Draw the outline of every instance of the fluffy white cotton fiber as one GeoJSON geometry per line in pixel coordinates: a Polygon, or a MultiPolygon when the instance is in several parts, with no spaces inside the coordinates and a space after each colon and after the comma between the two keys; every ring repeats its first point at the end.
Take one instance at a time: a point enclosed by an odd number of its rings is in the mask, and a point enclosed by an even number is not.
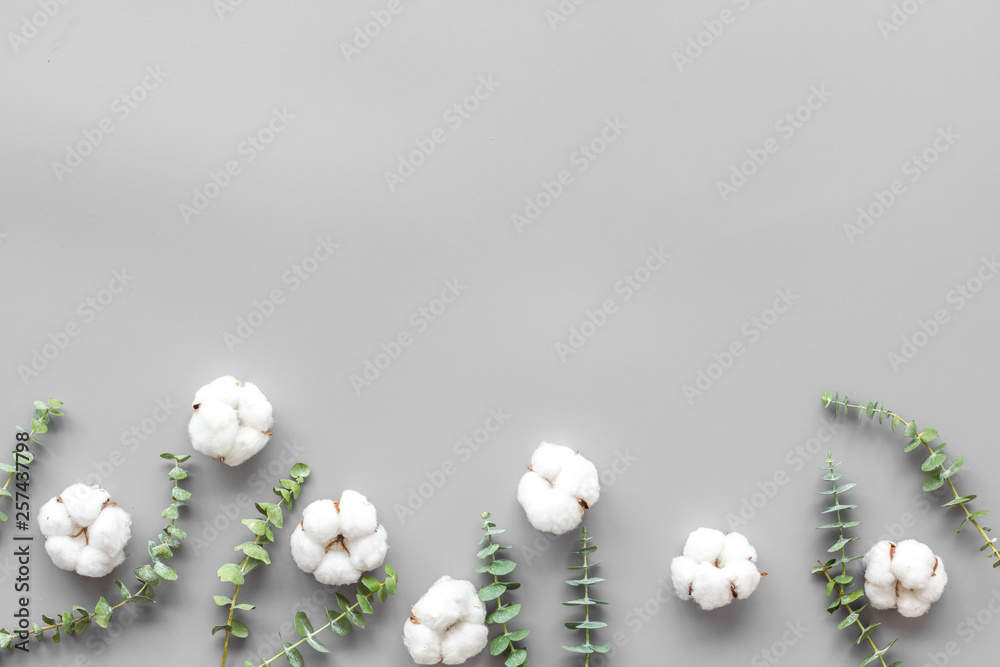
{"type": "Polygon", "coordinates": [[[108,492],[98,486],[78,483],[70,486],[59,495],[45,503],[38,512],[39,529],[46,538],[45,548],[56,567],[90,577],[103,577],[124,561],[124,549],[130,537],[131,518],[128,512],[112,503],[108,492]]]}
{"type": "Polygon", "coordinates": [[[411,615],[404,624],[404,643],[415,663],[423,665],[440,664],[454,665],[463,663],[483,650],[488,642],[488,630],[485,624],[486,612],[484,604],[479,600],[475,586],[469,582],[445,576],[434,583],[412,608],[411,615]]]}
{"type": "Polygon", "coordinates": [[[689,535],[681,555],[673,559],[671,566],[671,576],[675,594],[683,600],[693,600],[705,611],[725,606],[734,600],[748,598],[756,589],[763,575],[756,567],[757,553],[743,534],[732,532],[728,533],[706,528],[698,528],[689,535]]]}
{"type": "Polygon", "coordinates": [[[389,545],[386,528],[378,524],[376,510],[368,499],[357,491],[345,490],[338,502],[327,499],[314,501],[304,509],[302,519],[291,535],[291,551],[293,559],[300,569],[313,575],[321,583],[329,585],[341,585],[359,582],[363,572],[378,568],[383,562],[389,545]]]}
{"type": "Polygon", "coordinates": [[[926,614],[933,603],[940,599],[948,580],[943,561],[926,545],[915,540],[905,540],[898,543],[882,541],[874,545],[864,557],[865,573],[865,593],[873,607],[881,610],[895,608],[905,617],[916,617],[926,614]]]}
{"type": "Polygon", "coordinates": [[[198,451],[232,466],[239,465],[260,451],[267,443],[271,434],[269,430],[273,423],[272,407],[258,387],[251,382],[240,382],[231,376],[223,376],[200,388],[196,393],[193,403],[193,412],[188,428],[193,447],[198,451]]]}
{"type": "Polygon", "coordinates": [[[597,469],[592,462],[568,447],[542,442],[533,454],[529,471],[521,478],[518,488],[518,500],[525,510],[530,523],[538,530],[560,535],[572,530],[580,524],[584,511],[596,503],[601,493],[597,469]]]}

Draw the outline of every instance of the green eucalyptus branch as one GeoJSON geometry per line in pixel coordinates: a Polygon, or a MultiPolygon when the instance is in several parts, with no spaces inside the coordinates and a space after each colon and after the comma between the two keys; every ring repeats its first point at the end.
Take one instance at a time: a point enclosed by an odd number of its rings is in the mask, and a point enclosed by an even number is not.
{"type": "MultiPolygon", "coordinates": [[[[340,593],[336,594],[340,613],[325,608],[327,623],[315,630],[306,613],[300,610],[296,612],[294,618],[294,626],[301,639],[293,644],[285,641],[279,632],[278,637],[283,650],[268,660],[262,653],[260,667],[267,667],[283,656],[291,667],[303,667],[304,661],[298,647],[306,643],[319,653],[330,653],[329,649],[315,637],[328,628],[337,636],[345,636],[350,633],[352,624],[363,630],[367,625],[363,614],[374,614],[373,602],[376,597],[380,602],[385,603],[388,596],[397,593],[398,575],[391,565],[386,564],[385,569],[386,578],[382,582],[371,576],[364,576],[358,585],[355,603],[351,603],[349,599],[340,593]]],[[[254,667],[254,662],[246,660],[243,667],[254,667]]]]}
{"type": "Polygon", "coordinates": [[[888,410],[883,403],[880,408],[878,402],[869,402],[863,406],[858,398],[853,405],[846,395],[842,401],[837,393],[825,392],[821,398],[827,408],[833,405],[836,416],[842,412],[846,416],[851,408],[858,411],[859,424],[864,415],[873,420],[877,416],[880,424],[886,418],[890,419],[893,432],[898,426],[903,425],[903,435],[910,439],[903,452],[908,452],[923,446],[930,453],[921,466],[921,470],[928,473],[922,484],[923,490],[929,492],[936,490],[947,484],[953,495],[952,499],[942,505],[943,508],[960,507],[964,515],[957,532],[961,532],[966,523],[973,525],[982,537],[983,543],[979,551],[989,550],[987,557],[994,558],[993,567],[1000,568],[1000,550],[996,547],[997,537],[990,538],[987,534],[991,529],[980,524],[978,520],[988,514],[987,510],[970,511],[968,504],[978,496],[974,494],[960,495],[952,478],[965,465],[966,457],[960,457],[949,465],[944,450],[947,444],[943,442],[932,447],[931,443],[939,436],[938,431],[932,428],[918,430],[914,420],[907,421],[895,412],[888,410]]]}
{"type": "Polygon", "coordinates": [[[611,648],[610,644],[591,644],[590,630],[604,628],[608,624],[590,619],[590,606],[609,604],[607,602],[591,598],[589,592],[590,585],[605,581],[605,579],[590,576],[589,569],[601,563],[588,561],[589,554],[596,551],[598,547],[587,544],[592,538],[584,525],[582,529],[582,536],[577,540],[582,543],[582,548],[574,553],[583,557],[583,565],[571,566],[567,569],[581,571],[584,576],[580,579],[566,580],[567,584],[576,587],[583,586],[583,598],[562,603],[566,606],[583,606],[585,610],[585,616],[583,622],[565,622],[566,627],[572,630],[585,630],[585,643],[577,646],[562,646],[565,650],[586,655],[584,666],[589,667],[591,653],[607,653],[611,648]]]}
{"type": "Polygon", "coordinates": [[[836,529],[838,537],[827,553],[839,553],[839,557],[828,561],[812,568],[811,573],[822,573],[827,580],[826,596],[836,593],[834,601],[828,606],[827,611],[832,614],[838,609],[844,609],[848,615],[836,626],[841,630],[855,624],[861,633],[854,643],[860,645],[866,640],[874,651],[860,662],[859,667],[864,667],[877,660],[882,667],[901,667],[903,663],[899,660],[888,666],[883,657],[899,638],[895,638],[880,650],[871,636],[880,623],[875,623],[865,626],[860,619],[860,615],[867,605],[863,605],[856,610],[851,606],[864,595],[863,589],[850,590],[854,585],[854,577],[847,572],[847,564],[861,558],[861,556],[847,556],[846,547],[858,537],[846,537],[844,529],[860,525],[860,522],[843,520],[842,511],[856,509],[857,505],[841,503],[840,494],[856,486],[853,482],[837,486],[837,482],[843,476],[835,469],[842,464],[833,460],[832,454],[828,454],[823,480],[831,482],[832,489],[820,492],[820,495],[832,495],[834,504],[826,509],[823,514],[835,513],[836,521],[819,527],[819,529],[836,529]],[[840,574],[832,572],[839,564],[840,574]]]}
{"type": "Polygon", "coordinates": [[[490,559],[485,565],[476,568],[475,572],[489,574],[494,581],[479,589],[478,598],[485,603],[495,599],[497,606],[486,618],[487,623],[501,625],[502,632],[489,641],[490,654],[496,656],[507,652],[505,667],[516,667],[528,664],[527,649],[517,648],[515,642],[523,640],[530,633],[530,629],[509,630],[506,624],[520,613],[521,604],[504,604],[501,598],[505,592],[519,588],[520,583],[501,581],[499,577],[511,573],[516,567],[516,563],[512,560],[496,558],[496,551],[501,550],[509,550],[513,547],[497,544],[492,537],[506,532],[490,520],[490,512],[484,512],[481,516],[484,522],[482,528],[484,532],[479,544],[489,543],[476,554],[480,560],[490,559]]]}
{"type": "Polygon", "coordinates": [[[280,499],[278,503],[260,502],[254,505],[264,518],[243,519],[242,523],[247,526],[254,535],[254,539],[239,545],[233,549],[244,554],[245,558],[240,563],[226,563],[217,570],[219,581],[232,583],[236,586],[232,597],[219,595],[213,596],[216,604],[220,606],[229,606],[226,624],[215,626],[212,630],[212,635],[221,630],[225,632],[225,638],[222,657],[222,666],[225,667],[230,637],[247,638],[249,631],[244,623],[234,618],[235,610],[250,611],[256,607],[251,604],[237,604],[236,600],[245,581],[245,575],[263,564],[270,564],[270,557],[264,546],[275,542],[272,526],[279,529],[283,527],[282,502],[289,511],[300,494],[301,486],[310,473],[309,466],[297,462],[290,471],[290,479],[279,479],[280,486],[273,487],[273,491],[280,499]]]}
{"type": "MultiPolygon", "coordinates": [[[[77,636],[83,633],[92,623],[106,629],[116,610],[130,603],[154,602],[154,588],[164,580],[177,580],[178,573],[162,561],[174,557],[174,551],[188,535],[175,524],[179,516],[179,507],[188,505],[191,494],[179,486],[179,481],[188,477],[188,472],[179,466],[190,456],[165,453],[159,456],[174,463],[167,477],[173,481],[171,493],[173,501],[160,515],[170,521],[158,536],[158,542],[149,541],[148,547],[151,563],[136,568],[133,573],[142,587],[133,595],[124,583],[116,579],[122,601],[112,606],[101,594],[93,612],[78,604],[54,616],[41,615],[44,625],[35,622],[31,632],[39,642],[43,640],[47,631],[55,631],[49,638],[53,643],[59,643],[62,634],[77,636]]],[[[0,648],[12,649],[17,647],[17,639],[26,640],[20,633],[10,634],[4,628],[0,633],[0,648]]]]}
{"type": "MultiPolygon", "coordinates": [[[[33,436],[46,433],[52,416],[60,416],[64,413],[58,409],[64,405],[59,400],[49,399],[47,403],[38,399],[34,403],[35,408],[31,422],[32,429],[29,431],[20,426],[16,426],[19,432],[16,437],[18,442],[17,447],[12,453],[13,457],[13,464],[0,463],[0,470],[10,473],[8,477],[0,491],[0,499],[5,497],[14,499],[8,488],[16,476],[18,480],[17,486],[25,494],[29,479],[29,475],[26,467],[34,461],[34,455],[29,449],[29,443],[43,444],[33,436]]],[[[8,521],[8,515],[0,510],[0,522],[8,521]]]]}

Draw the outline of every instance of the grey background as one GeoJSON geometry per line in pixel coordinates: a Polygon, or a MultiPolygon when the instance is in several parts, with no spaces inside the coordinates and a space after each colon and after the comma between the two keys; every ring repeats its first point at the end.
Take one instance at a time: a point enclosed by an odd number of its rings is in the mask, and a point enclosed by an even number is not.
{"type": "MultiPolygon", "coordinates": [[[[410,665],[399,636],[410,605],[442,574],[473,578],[481,512],[490,509],[514,545],[533,665],[582,664],[559,647],[578,639],[561,625],[576,613],[560,606],[573,535],[542,543],[515,500],[516,481],[542,439],[578,447],[612,481],[586,519],[603,559],[606,641],[619,632],[614,664],[772,664],[760,653],[776,644],[785,664],[851,665],[862,656],[826,613],[821,582],[807,572],[831,540],[818,532],[822,458],[828,449],[843,460],[865,545],[906,522],[905,535],[928,542],[945,561],[953,581],[928,616],[914,621],[883,612],[879,640],[902,637],[891,656],[919,666],[954,642],[953,665],[980,664],[991,655],[1000,583],[972,533],[955,534],[957,513],[934,509],[921,494],[919,461],[887,427],[838,421],[832,437],[818,396],[826,389],[857,392],[938,429],[969,462],[958,488],[981,494],[975,508],[996,508],[995,388],[998,285],[987,281],[971,301],[955,296],[1000,243],[993,202],[999,153],[997,7],[990,2],[928,3],[887,36],[879,27],[902,2],[586,2],[564,21],[552,23],[558,2],[409,2],[350,63],[340,48],[387,3],[247,2],[220,16],[210,3],[69,2],[17,50],[11,41],[40,5],[11,0],[0,11],[0,111],[3,139],[0,209],[1,350],[0,416],[9,433],[29,419],[33,398],[57,397],[67,405],[33,468],[33,509],[73,481],[95,475],[134,516],[132,554],[114,576],[129,579],[169,497],[160,451],[188,452],[187,407],[198,386],[224,373],[258,383],[276,408],[275,438],[261,454],[235,470],[195,455],[188,487],[196,495],[180,524],[205,543],[187,544],[173,562],[182,578],[160,589],[158,606],[76,641],[32,646],[34,664],[125,665],[168,650],[193,664],[218,665],[222,641],[208,630],[225,618],[210,596],[232,591],[213,574],[249,532],[224,513],[241,491],[263,500],[289,449],[314,469],[299,505],[352,488],[370,496],[387,528],[401,590],[361,634],[328,640],[333,656],[307,655],[307,664],[410,665]],[[751,599],[710,614],[658,592],[689,531],[701,525],[727,529],[741,508],[767,578],[751,599]],[[518,232],[510,217],[566,168],[574,180],[532,225],[518,232]],[[448,139],[393,192],[383,175],[438,127],[448,139]],[[414,342],[360,395],[349,379],[403,331],[414,342]],[[725,202],[716,185],[770,137],[781,148],[725,202]],[[233,159],[242,170],[206,209],[186,223],[178,209],[233,159]],[[880,220],[851,241],[844,228],[897,178],[906,188],[880,220]],[[104,119],[115,129],[62,181],[51,166],[104,119]],[[561,359],[557,348],[608,298],[618,309],[578,352],[561,359]],[[511,419],[466,461],[452,447],[500,407],[511,419]],[[645,262],[650,245],[673,255],[628,301],[614,285],[645,262]],[[684,390],[736,341],[746,350],[703,394],[688,401],[684,390]],[[681,72],[673,59],[725,9],[733,21],[681,72]],[[448,461],[458,470],[403,522],[394,510],[448,461]],[[807,102],[814,85],[833,94],[788,141],[775,123],[807,102]],[[448,279],[467,288],[424,332],[409,317],[439,295],[448,279]],[[959,137],[915,183],[903,165],[933,143],[940,128],[959,137]],[[239,144],[266,126],[276,108],[295,117],[252,162],[239,144]],[[940,309],[949,319],[910,361],[893,364],[890,357],[940,309]],[[573,154],[600,134],[608,118],[628,126],[583,173],[573,154]],[[285,300],[238,346],[224,339],[275,289],[285,300]],[[480,76],[500,84],[456,130],[443,114],[475,91],[480,76]],[[321,236],[340,248],[297,288],[287,272],[311,255],[321,236]],[[80,329],[36,376],[19,372],[70,322],[80,329]],[[167,74],[124,119],[114,101],[141,84],[147,66],[167,74]],[[751,320],[766,314],[779,289],[796,298],[763,332],[751,320]],[[101,299],[116,269],[133,278],[92,316],[85,299],[101,299]],[[129,448],[125,433],[146,426],[143,443],[129,448]],[[157,400],[178,406],[155,424],[157,400]],[[989,633],[966,630],[977,612],[989,633]]],[[[240,664],[311,598],[332,603],[332,593],[292,567],[285,530],[273,549],[274,565],[253,573],[239,600],[258,604],[229,664],[240,664]]],[[[113,587],[54,569],[37,540],[31,568],[33,616],[114,594],[113,587]]],[[[13,525],[2,530],[0,625],[11,626],[13,525]]],[[[485,654],[469,664],[500,664],[485,654]]]]}

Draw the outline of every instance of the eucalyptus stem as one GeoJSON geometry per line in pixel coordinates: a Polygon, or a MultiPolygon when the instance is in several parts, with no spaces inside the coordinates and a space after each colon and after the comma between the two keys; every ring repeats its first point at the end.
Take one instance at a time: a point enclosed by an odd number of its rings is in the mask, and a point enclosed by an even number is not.
{"type": "MultiPolygon", "coordinates": [[[[16,476],[21,476],[24,482],[28,481],[27,473],[20,468],[29,464],[34,460],[34,454],[29,451],[29,443],[41,444],[35,437],[36,433],[47,433],[52,416],[60,416],[64,413],[58,409],[64,405],[59,400],[49,399],[47,403],[40,400],[34,402],[35,409],[31,422],[32,427],[30,431],[19,426],[15,427],[21,432],[17,434],[18,447],[13,453],[13,464],[0,463],[0,469],[9,473],[8,478],[0,489],[0,498],[7,497],[14,499],[8,488],[16,476]]],[[[0,511],[0,522],[6,522],[9,518],[4,512],[0,511]]]]}
{"type": "Polygon", "coordinates": [[[509,574],[516,568],[516,563],[508,559],[498,559],[495,554],[499,550],[510,550],[510,546],[497,544],[493,539],[494,535],[503,534],[505,530],[497,528],[495,523],[490,521],[490,512],[485,512],[480,516],[483,520],[483,534],[479,545],[486,544],[476,555],[481,560],[490,559],[485,565],[475,568],[477,573],[491,574],[492,582],[478,590],[478,598],[485,603],[495,599],[498,605],[486,618],[486,623],[500,625],[502,632],[489,641],[489,652],[495,656],[508,652],[508,656],[505,662],[505,667],[517,667],[528,662],[527,649],[516,647],[515,642],[523,640],[530,633],[530,629],[509,630],[506,624],[520,613],[521,604],[503,604],[502,597],[507,591],[519,588],[520,584],[503,580],[499,577],[509,574]]]}
{"type": "Polygon", "coordinates": [[[833,405],[837,415],[842,411],[846,415],[849,409],[857,409],[859,421],[865,415],[872,421],[876,416],[881,424],[886,417],[890,420],[892,431],[902,424],[904,437],[912,438],[903,451],[910,452],[922,445],[930,454],[921,467],[928,474],[923,483],[924,491],[933,491],[947,483],[953,497],[941,507],[960,507],[964,515],[957,532],[961,532],[966,522],[971,523],[982,537],[984,543],[979,551],[989,550],[988,557],[995,559],[993,567],[1000,568],[1000,550],[996,547],[997,538],[990,538],[987,534],[991,529],[980,524],[978,519],[989,514],[985,510],[971,511],[967,505],[976,495],[960,495],[952,478],[964,465],[966,458],[961,456],[949,466],[944,465],[947,461],[943,451],[947,443],[942,443],[933,448],[930,443],[938,437],[938,430],[927,428],[918,431],[914,420],[906,420],[896,412],[886,409],[884,404],[880,407],[877,401],[863,405],[858,398],[856,403],[851,403],[847,395],[842,401],[838,394],[827,392],[821,397],[826,407],[833,405]]]}
{"type": "Polygon", "coordinates": [[[604,601],[591,598],[589,592],[590,585],[606,581],[602,578],[590,576],[590,568],[600,564],[589,560],[589,555],[597,550],[596,546],[587,544],[593,539],[584,525],[581,531],[581,537],[576,540],[582,543],[582,547],[574,553],[583,557],[583,564],[569,567],[570,571],[582,571],[583,578],[565,581],[569,586],[583,586],[583,598],[562,603],[566,606],[583,606],[585,610],[585,616],[583,622],[569,622],[565,624],[567,628],[574,630],[584,629],[585,633],[585,643],[578,646],[563,646],[564,650],[585,654],[585,667],[589,667],[590,658],[593,653],[607,653],[611,648],[610,644],[591,644],[591,630],[606,627],[606,623],[598,621],[592,621],[590,617],[590,607],[597,605],[609,604],[604,601]]]}

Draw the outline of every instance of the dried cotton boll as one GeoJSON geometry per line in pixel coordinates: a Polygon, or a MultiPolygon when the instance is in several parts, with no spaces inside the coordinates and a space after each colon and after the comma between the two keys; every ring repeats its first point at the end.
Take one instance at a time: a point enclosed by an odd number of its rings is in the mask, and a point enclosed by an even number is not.
{"type": "Polygon", "coordinates": [[[904,617],[918,617],[928,612],[932,603],[940,599],[948,580],[943,563],[927,545],[913,540],[906,540],[897,544],[889,541],[882,541],[873,546],[864,557],[865,573],[865,592],[874,608],[879,609],[896,608],[904,617]]]}
{"type": "Polygon", "coordinates": [[[319,582],[328,585],[339,585],[357,583],[364,572],[377,568],[384,562],[388,547],[388,537],[386,528],[378,524],[376,509],[365,496],[355,491],[345,490],[338,502],[328,499],[314,501],[304,509],[302,519],[291,536],[291,552],[296,565],[305,572],[312,573],[319,582]]]}
{"type": "Polygon", "coordinates": [[[671,580],[676,595],[683,600],[694,600],[702,610],[716,609],[732,602],[750,597],[759,585],[761,578],[767,575],[756,568],[757,551],[741,533],[727,533],[707,528],[699,528],[688,535],[682,554],[671,561],[671,580]]]}
{"type": "Polygon", "coordinates": [[[240,382],[231,376],[223,376],[200,388],[196,393],[192,404],[193,412],[188,429],[194,449],[231,466],[239,465],[258,453],[267,443],[271,434],[269,430],[273,423],[272,406],[257,386],[249,382],[240,382]]]}
{"type": "Polygon", "coordinates": [[[478,597],[476,589],[469,581],[456,580],[444,575],[412,606],[411,615],[404,624],[404,644],[416,664],[426,665],[441,663],[451,665],[463,663],[483,650],[488,642],[488,630],[485,624],[485,607],[478,597]]]}
{"type": "Polygon", "coordinates": [[[517,496],[532,526],[539,530],[561,535],[579,526],[584,512],[597,502],[601,493],[597,469],[592,462],[568,447],[543,442],[533,453],[529,469],[519,482],[517,496]]]}
{"type": "Polygon", "coordinates": [[[45,548],[56,567],[89,577],[103,577],[124,561],[124,549],[131,536],[131,518],[128,512],[111,502],[108,492],[98,486],[78,483],[70,486],[59,496],[48,501],[39,512],[39,525],[46,538],[45,548]]]}

